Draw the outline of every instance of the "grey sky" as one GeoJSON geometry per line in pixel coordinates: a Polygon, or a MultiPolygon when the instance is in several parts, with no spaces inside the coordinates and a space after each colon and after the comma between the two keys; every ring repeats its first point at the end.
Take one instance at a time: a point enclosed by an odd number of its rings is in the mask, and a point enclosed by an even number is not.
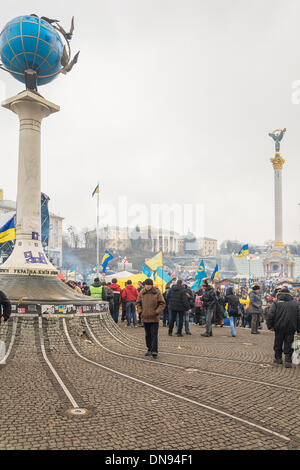
{"type": "MultiPolygon", "coordinates": [[[[282,155],[286,160],[283,172],[284,241],[299,240],[299,228],[300,120],[300,105],[292,104],[292,83],[300,79],[299,30],[300,0],[262,0],[143,0],[51,1],[11,1],[1,6],[1,28],[9,20],[19,15],[33,13],[59,19],[68,26],[73,14],[76,22],[73,51],[81,50],[80,62],[67,77],[61,76],[52,83],[39,89],[43,96],[61,106],[61,112],[45,120],[43,127],[42,160],[42,188],[51,198],[50,209],[66,218],[65,225],[94,228],[96,205],[90,194],[100,179],[101,203],[117,203],[119,196],[128,195],[128,203],[203,203],[205,207],[205,235],[219,239],[237,238],[243,241],[260,242],[274,237],[273,200],[273,171],[270,160],[274,152],[274,143],[267,133],[277,128],[288,127],[281,147],[282,155]]],[[[16,117],[3,108],[0,112],[2,168],[1,184],[8,199],[16,199],[18,134],[16,117]]],[[[14,95],[24,87],[2,71],[0,77],[6,83],[6,97],[14,95]]]]}

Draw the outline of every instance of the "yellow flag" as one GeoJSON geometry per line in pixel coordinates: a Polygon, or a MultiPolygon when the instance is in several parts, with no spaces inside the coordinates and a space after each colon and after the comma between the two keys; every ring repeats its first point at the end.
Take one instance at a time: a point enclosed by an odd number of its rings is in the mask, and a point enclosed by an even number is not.
{"type": "Polygon", "coordinates": [[[147,259],[146,262],[147,266],[153,271],[156,271],[158,267],[162,267],[163,265],[163,255],[162,251],[156,255],[152,258],[151,259],[147,259]]]}

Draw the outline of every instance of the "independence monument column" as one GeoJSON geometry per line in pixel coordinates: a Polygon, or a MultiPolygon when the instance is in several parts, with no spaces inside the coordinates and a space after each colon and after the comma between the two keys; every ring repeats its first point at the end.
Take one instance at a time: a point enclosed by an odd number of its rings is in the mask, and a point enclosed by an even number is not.
{"type": "Polygon", "coordinates": [[[274,169],[274,180],[275,202],[275,241],[274,245],[278,248],[283,248],[283,231],[282,208],[282,170],[285,160],[281,157],[280,152],[280,143],[287,129],[282,130],[278,129],[269,134],[275,141],[275,157],[270,160],[272,164],[274,169]]]}

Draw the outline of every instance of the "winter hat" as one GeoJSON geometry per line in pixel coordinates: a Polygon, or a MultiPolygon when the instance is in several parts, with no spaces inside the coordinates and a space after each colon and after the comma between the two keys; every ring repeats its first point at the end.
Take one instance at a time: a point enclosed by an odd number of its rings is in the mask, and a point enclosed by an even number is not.
{"type": "Polygon", "coordinates": [[[254,285],[252,289],[255,290],[253,291],[260,290],[260,286],[256,285],[255,286],[254,285]]]}
{"type": "Polygon", "coordinates": [[[286,287],[283,287],[280,291],[280,293],[290,293],[289,289],[285,286],[286,287]]]}
{"type": "Polygon", "coordinates": [[[146,285],[152,285],[153,287],[153,280],[149,278],[145,280],[144,283],[146,285]]]}

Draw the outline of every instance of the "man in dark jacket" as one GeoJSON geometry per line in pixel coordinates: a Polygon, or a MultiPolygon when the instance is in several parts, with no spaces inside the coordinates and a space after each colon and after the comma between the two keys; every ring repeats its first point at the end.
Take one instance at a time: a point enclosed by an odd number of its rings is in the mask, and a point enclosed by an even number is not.
{"type": "Polygon", "coordinates": [[[230,323],[232,337],[236,337],[236,323],[237,319],[239,316],[239,298],[234,293],[232,288],[229,288],[226,293],[225,301],[225,305],[228,304],[228,312],[230,323]]]}
{"type": "Polygon", "coordinates": [[[169,336],[172,336],[173,327],[176,319],[178,313],[179,318],[177,336],[182,337],[183,318],[184,312],[190,310],[190,305],[187,297],[186,290],[182,285],[182,281],[178,280],[176,284],[170,290],[169,295],[169,303],[171,311],[171,320],[169,326],[169,336]]]}
{"type": "Polygon", "coordinates": [[[289,291],[288,288],[284,288],[277,294],[277,300],[272,305],[268,314],[267,321],[267,326],[269,330],[275,330],[275,340],[274,344],[275,358],[274,362],[278,364],[282,364],[282,348],[285,355],[285,367],[290,368],[292,367],[292,356],[293,352],[292,345],[295,332],[300,333],[300,308],[298,303],[294,300],[289,291]]]}
{"type": "Polygon", "coordinates": [[[168,295],[170,290],[170,287],[166,287],[166,289],[164,293],[163,292],[163,297],[166,304],[166,305],[163,312],[163,327],[167,327],[165,326],[169,325],[169,299],[168,295]]]}
{"type": "Polygon", "coordinates": [[[206,337],[208,337],[212,336],[212,320],[217,301],[215,293],[213,287],[209,285],[207,280],[204,280],[203,283],[204,291],[202,299],[205,310],[206,320],[206,332],[200,336],[206,337]]]}
{"type": "Polygon", "coordinates": [[[121,301],[121,297],[122,291],[120,287],[117,283],[117,279],[113,277],[112,282],[109,286],[113,293],[113,306],[114,304],[113,316],[115,323],[118,323],[119,313],[120,305],[121,301]]]}
{"type": "Polygon", "coordinates": [[[1,290],[0,292],[0,304],[1,308],[0,313],[0,323],[8,321],[9,318],[11,314],[11,304],[7,297],[6,296],[1,290]]]}
{"type": "Polygon", "coordinates": [[[249,309],[249,313],[251,316],[251,334],[259,334],[258,329],[260,316],[262,315],[262,302],[260,294],[260,286],[258,285],[254,285],[249,295],[250,303],[249,309]]]}

